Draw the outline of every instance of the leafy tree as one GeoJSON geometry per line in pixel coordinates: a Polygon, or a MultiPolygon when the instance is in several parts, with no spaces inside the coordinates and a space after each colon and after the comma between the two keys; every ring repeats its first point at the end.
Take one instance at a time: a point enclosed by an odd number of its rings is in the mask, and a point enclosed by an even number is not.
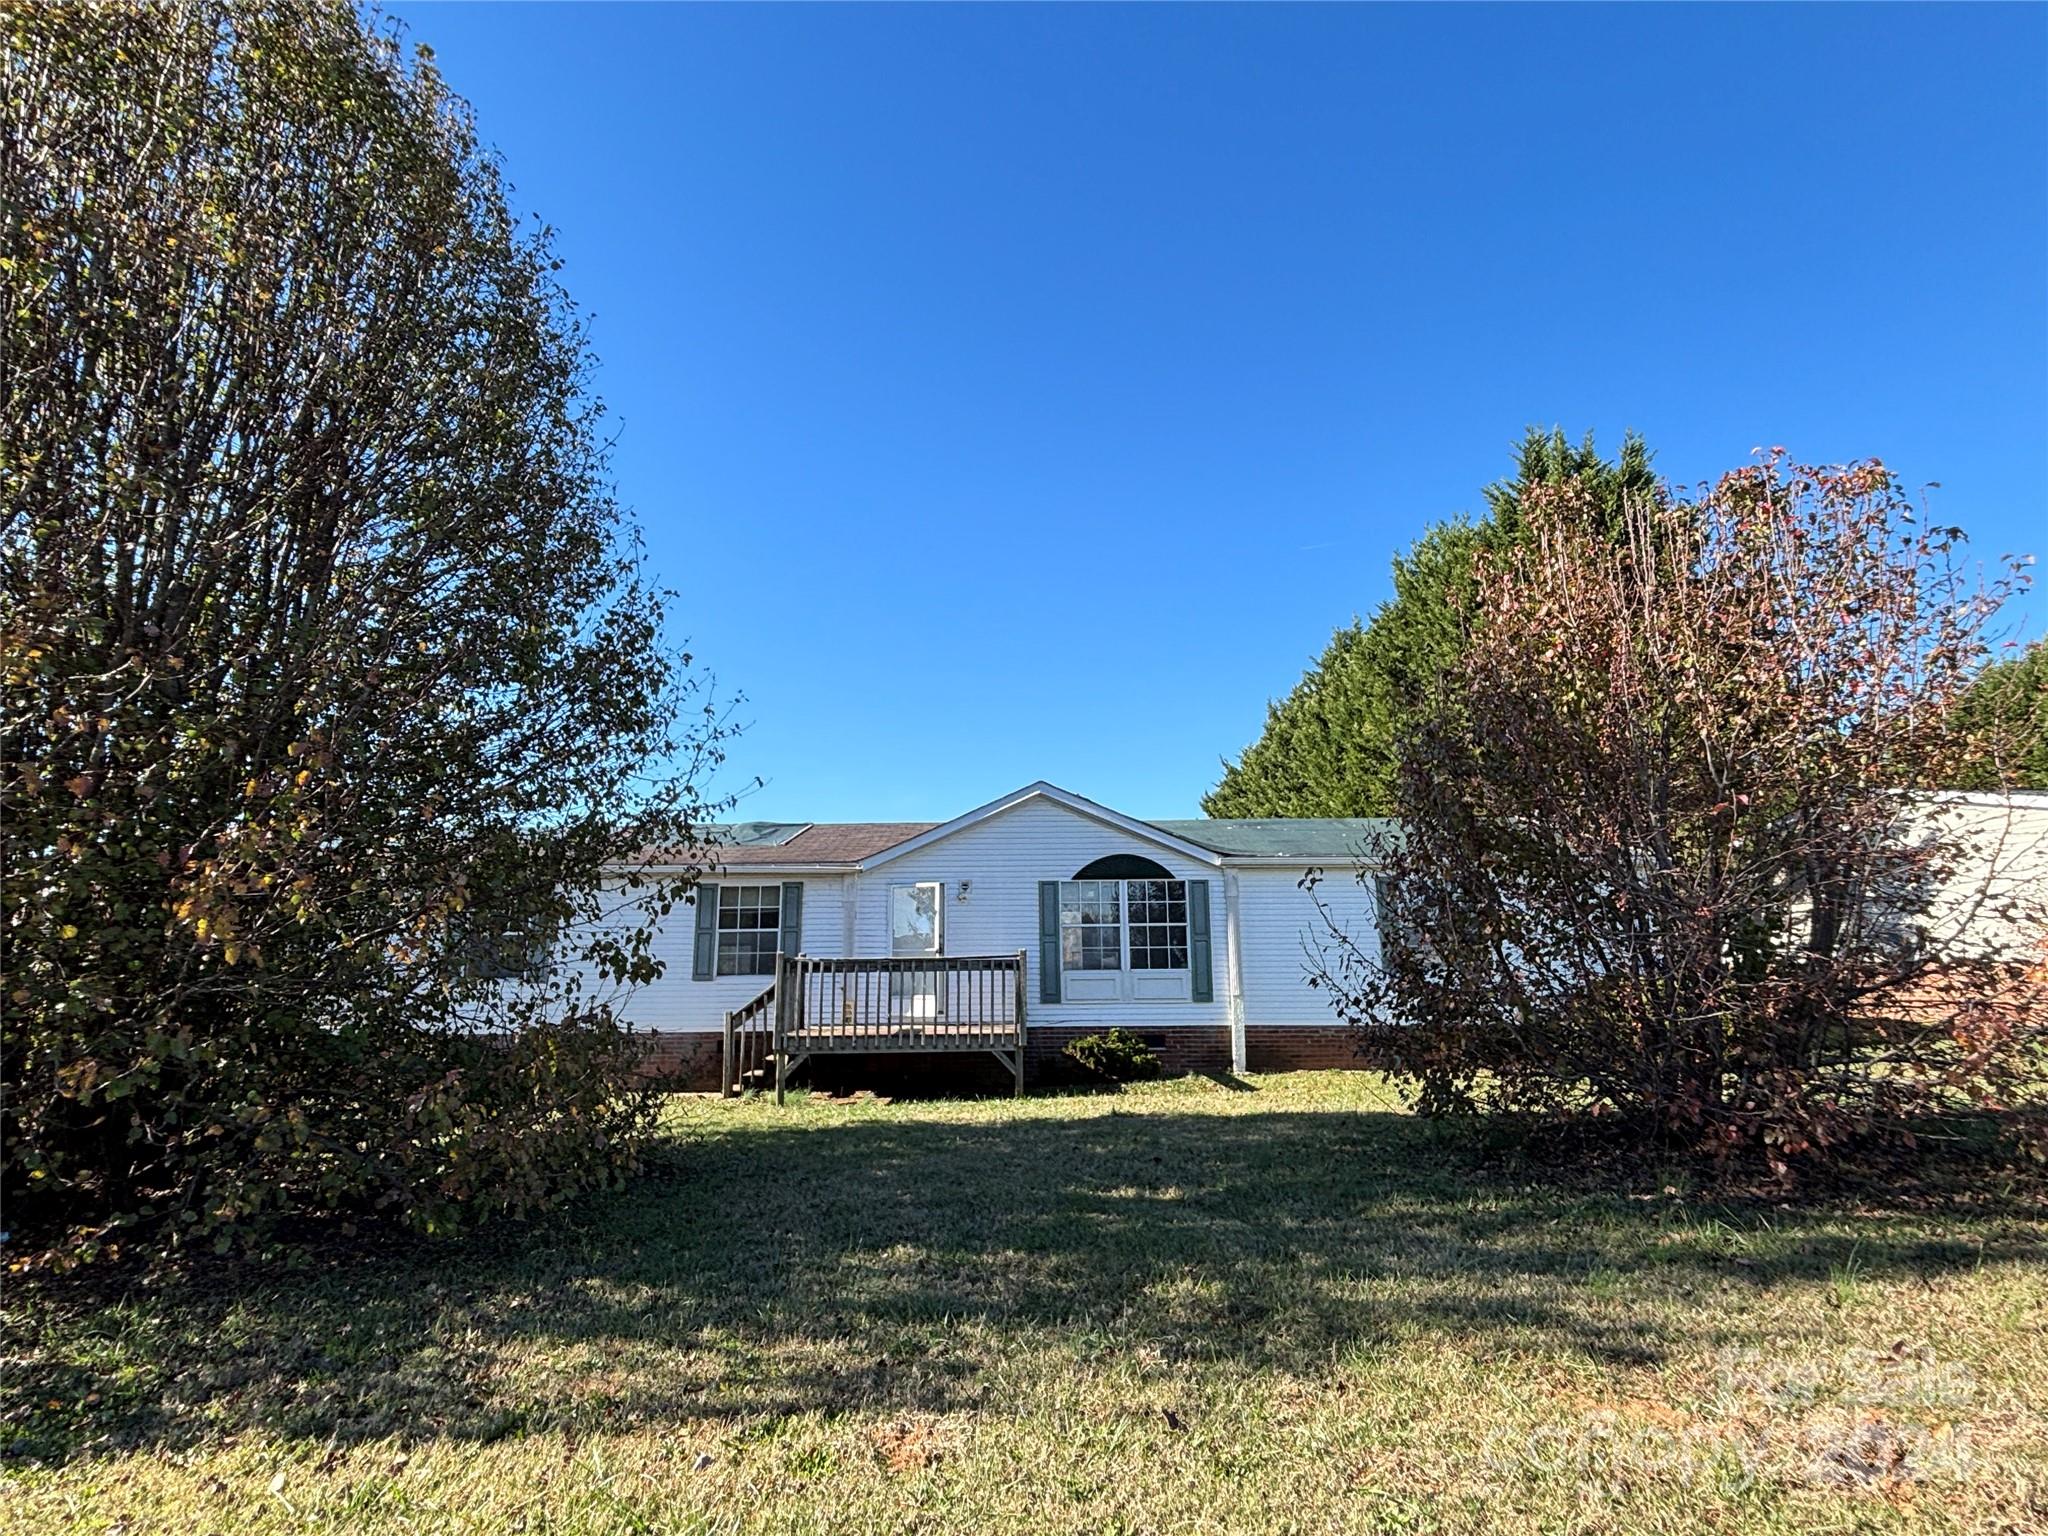
{"type": "Polygon", "coordinates": [[[1956,779],[1958,788],[1984,790],[2002,788],[2048,790],[2048,644],[2036,642],[2017,658],[1991,664],[1977,677],[1959,705],[1959,721],[1977,741],[1977,750],[1956,779]]]}
{"type": "Polygon", "coordinates": [[[521,230],[464,104],[388,28],[338,1],[183,0],[154,6],[7,4],[0,149],[5,347],[0,357],[0,673],[4,673],[5,1178],[11,1226],[77,1258],[118,1242],[252,1241],[287,1213],[380,1211],[436,1228],[475,1211],[527,1209],[630,1168],[649,1109],[607,989],[650,970],[646,921],[677,895],[672,886],[604,873],[652,843],[688,850],[701,805],[693,784],[720,749],[688,662],[662,643],[662,596],[639,577],[634,536],[612,500],[583,339],[543,230],[521,230]],[[529,955],[560,942],[573,963],[522,980],[529,955]]]}
{"type": "Polygon", "coordinates": [[[1626,497],[1655,492],[1649,454],[1639,437],[1626,436],[1618,460],[1603,459],[1590,436],[1574,447],[1560,432],[1528,431],[1519,450],[1515,475],[1486,488],[1487,514],[1477,524],[1458,520],[1433,525],[1393,567],[1394,593],[1367,622],[1338,628],[1321,657],[1285,699],[1269,704],[1265,732],[1233,763],[1226,761],[1220,782],[1203,800],[1204,813],[1217,817],[1386,815],[1394,803],[1399,744],[1435,683],[1456,661],[1465,644],[1462,614],[1472,594],[1474,561],[1523,538],[1522,500],[1533,489],[1580,482],[1589,490],[1588,514],[1612,532],[1626,497]]]}
{"type": "Polygon", "coordinates": [[[1968,586],[1956,558],[1959,530],[1919,526],[1882,465],[1795,469],[1777,457],[1730,474],[1694,503],[1632,498],[1611,533],[1587,485],[1563,481],[1522,498],[1529,536],[1482,558],[1465,648],[1402,754],[1396,801],[1403,835],[1386,850],[1384,944],[1349,937],[1329,978],[1351,1018],[1378,1027],[1376,1043],[1426,1106],[1605,1112],[1694,1145],[1760,1152],[1779,1172],[1872,1136],[1912,1137],[1929,1116],[1957,1111],[2041,1111],[2048,1014],[2018,988],[2048,920],[2043,892],[2019,882],[2000,835],[1904,792],[1947,786],[1973,748],[1953,713],[1986,653],[1982,629],[2002,594],[1968,586]]]}

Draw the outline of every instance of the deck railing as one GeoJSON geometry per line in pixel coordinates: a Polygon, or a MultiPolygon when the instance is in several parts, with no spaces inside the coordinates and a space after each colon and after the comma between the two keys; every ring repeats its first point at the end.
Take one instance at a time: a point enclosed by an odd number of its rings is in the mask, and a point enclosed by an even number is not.
{"type": "Polygon", "coordinates": [[[751,1073],[768,1069],[773,1059],[773,1012],[776,993],[776,985],[772,984],[740,1009],[725,1014],[721,1092],[729,1097],[741,1091],[751,1073]]]}
{"type": "Polygon", "coordinates": [[[989,1051],[1012,1070],[1018,1093],[1022,1091],[1026,1026],[1026,973],[1024,952],[1002,955],[902,958],[778,956],[774,983],[744,1008],[726,1016],[725,1085],[732,1092],[749,1072],[773,1062],[780,1101],[789,1074],[808,1056],[827,1053],[989,1051]]]}

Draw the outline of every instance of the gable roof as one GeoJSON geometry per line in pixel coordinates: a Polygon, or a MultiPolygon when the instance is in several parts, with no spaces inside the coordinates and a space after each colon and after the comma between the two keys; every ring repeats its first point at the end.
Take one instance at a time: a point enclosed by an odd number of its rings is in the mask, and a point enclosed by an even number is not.
{"type": "Polygon", "coordinates": [[[1204,818],[1153,822],[1163,831],[1231,857],[1349,860],[1370,852],[1398,831],[1398,822],[1388,818],[1204,818]]]}
{"type": "MultiPolygon", "coordinates": [[[[1332,862],[1367,861],[1400,835],[1400,823],[1394,818],[1213,818],[1138,820],[1041,780],[946,822],[866,822],[846,823],[738,822],[704,828],[707,846],[698,856],[714,871],[725,869],[854,868],[884,862],[1034,798],[1045,798],[1097,821],[1210,864],[1236,860],[1332,862]]],[[[2031,811],[2048,810],[2048,791],[2020,791],[2003,793],[1942,792],[1921,797],[1934,802],[2005,807],[2031,811]]],[[[664,863],[662,854],[648,849],[640,858],[664,863]]]]}
{"type": "Polygon", "coordinates": [[[862,868],[894,859],[1033,799],[1045,799],[1102,824],[1208,864],[1219,865],[1228,860],[1346,862],[1368,857],[1385,839],[1398,835],[1398,822],[1384,818],[1264,818],[1139,820],[1041,780],[945,822],[867,822],[845,823],[744,822],[707,827],[704,859],[710,870],[862,868]]]}
{"type": "Polygon", "coordinates": [[[1045,799],[1095,821],[1205,863],[1221,864],[1220,852],[1151,823],[1134,818],[1040,780],[885,849],[864,862],[870,866],[894,859],[1034,799],[1045,799]]]}

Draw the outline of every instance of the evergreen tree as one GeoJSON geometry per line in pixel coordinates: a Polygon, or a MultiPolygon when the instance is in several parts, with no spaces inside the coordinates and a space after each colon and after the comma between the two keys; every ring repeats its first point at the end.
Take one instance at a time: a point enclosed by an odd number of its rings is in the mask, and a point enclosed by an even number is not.
{"type": "Polygon", "coordinates": [[[1559,430],[1530,429],[1519,447],[1514,475],[1485,488],[1486,515],[1475,523],[1461,518],[1433,525],[1393,567],[1394,594],[1364,623],[1356,619],[1335,631],[1324,653],[1284,699],[1269,703],[1265,731],[1234,763],[1226,760],[1221,780],[1202,802],[1205,813],[1214,817],[1384,815],[1391,809],[1398,742],[1437,679],[1462,655],[1465,643],[1461,612],[1472,589],[1474,556],[1523,537],[1522,497],[1532,487],[1584,480],[1604,526],[1616,529],[1625,497],[1656,491],[1648,452],[1639,436],[1628,435],[1615,462],[1601,457],[1590,434],[1575,446],[1559,430]]]}
{"type": "Polygon", "coordinates": [[[2037,641],[2018,658],[1985,667],[1958,708],[1961,721],[1979,743],[1981,754],[1966,770],[1958,787],[1973,789],[2014,788],[2048,790],[2048,645],[2037,641]]]}

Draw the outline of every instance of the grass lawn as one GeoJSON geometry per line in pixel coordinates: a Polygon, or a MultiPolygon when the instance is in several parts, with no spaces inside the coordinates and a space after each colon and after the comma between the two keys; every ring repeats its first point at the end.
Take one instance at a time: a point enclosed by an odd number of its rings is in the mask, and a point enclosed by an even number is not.
{"type": "Polygon", "coordinates": [[[1153,1084],[1118,1095],[945,1102],[675,1102],[672,1144],[649,1179],[560,1221],[457,1246],[401,1250],[252,1282],[137,1289],[114,1305],[66,1287],[8,1286],[0,1382],[0,1531],[1092,1532],[1455,1530],[2048,1530],[2048,1213],[2015,1197],[1937,1202],[1915,1211],[1725,1207],[1658,1188],[1589,1195],[1502,1163],[1399,1112],[1382,1084],[1358,1073],[1153,1084]]]}

